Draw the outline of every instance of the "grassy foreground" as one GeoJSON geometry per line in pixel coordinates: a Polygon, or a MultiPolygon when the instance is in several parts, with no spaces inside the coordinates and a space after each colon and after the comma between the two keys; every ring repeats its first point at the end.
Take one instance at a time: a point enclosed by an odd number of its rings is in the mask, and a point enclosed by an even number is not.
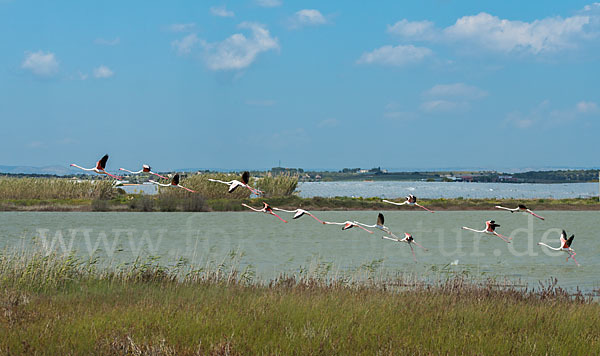
{"type": "MultiPolygon", "coordinates": [[[[321,197],[303,198],[296,196],[232,199],[219,198],[215,199],[205,199],[199,195],[187,194],[160,194],[156,196],[145,196],[134,194],[121,194],[109,199],[0,199],[0,211],[149,211],[241,211],[246,210],[240,203],[245,203],[261,207],[263,200],[276,207],[294,209],[299,207],[309,210],[392,210],[415,211],[420,210],[407,206],[396,206],[382,202],[380,198],[359,198],[343,197],[325,198],[321,197]]],[[[535,210],[600,210],[600,203],[597,198],[549,199],[457,199],[421,199],[420,203],[433,210],[491,210],[496,204],[514,208],[519,204],[524,204],[535,210]]]]}
{"type": "Polygon", "coordinates": [[[346,354],[396,354],[577,355],[600,354],[600,305],[580,295],[571,296],[553,284],[534,291],[524,291],[491,283],[476,284],[457,277],[431,284],[409,283],[402,279],[353,281],[343,278],[333,280],[299,275],[280,278],[269,283],[262,283],[223,266],[212,269],[174,268],[170,269],[150,264],[134,264],[124,268],[99,269],[92,263],[84,263],[70,257],[34,255],[24,256],[0,256],[0,354],[36,354],[167,355],[346,354]]]}

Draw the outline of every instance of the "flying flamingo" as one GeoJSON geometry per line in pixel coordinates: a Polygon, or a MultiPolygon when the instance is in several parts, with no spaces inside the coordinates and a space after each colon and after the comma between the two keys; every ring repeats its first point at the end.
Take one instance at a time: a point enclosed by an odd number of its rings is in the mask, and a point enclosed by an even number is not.
{"type": "Polygon", "coordinates": [[[416,262],[416,258],[414,250],[412,246],[413,243],[426,251],[428,251],[427,249],[414,241],[414,239],[411,234],[404,232],[405,236],[402,240],[392,234],[393,237],[383,236],[381,237],[384,239],[393,240],[391,241],[400,242],[404,242],[408,244],[411,249],[414,261],[416,262]]]}
{"type": "Polygon", "coordinates": [[[152,183],[163,187],[176,187],[181,188],[190,192],[191,192],[195,193],[196,191],[190,189],[179,185],[179,173],[175,174],[171,180],[171,183],[167,184],[163,184],[155,181],[154,180],[150,180],[148,181],[152,183]]]}
{"type": "Polygon", "coordinates": [[[85,171],[92,171],[99,174],[104,174],[114,178],[118,180],[122,180],[122,177],[116,176],[109,173],[105,171],[106,164],[109,158],[108,154],[106,154],[97,162],[95,167],[91,168],[84,168],[78,165],[74,164],[70,164],[70,166],[75,167],[81,169],[85,171]]]}
{"type": "Polygon", "coordinates": [[[536,214],[529,209],[524,205],[523,204],[519,204],[518,207],[513,209],[505,207],[499,206],[495,206],[495,208],[506,210],[511,212],[512,213],[517,212],[521,212],[528,213],[542,220],[546,220],[544,218],[536,214]]]}
{"type": "Polygon", "coordinates": [[[392,236],[397,238],[389,229],[388,227],[384,226],[384,217],[382,213],[379,213],[378,215],[376,224],[372,225],[369,225],[354,221],[355,223],[364,227],[375,228],[376,228],[392,236]]]}
{"type": "Polygon", "coordinates": [[[248,171],[244,171],[246,172],[243,172],[241,177],[241,181],[235,180],[227,181],[223,181],[215,179],[209,179],[211,178],[207,179],[212,182],[216,182],[224,184],[227,184],[229,187],[228,192],[231,193],[236,190],[240,186],[248,188],[250,191],[256,195],[260,195],[260,193],[264,193],[263,192],[257,189],[253,188],[248,185],[250,176],[248,171]]]}
{"type": "Polygon", "coordinates": [[[572,235],[567,239],[567,234],[565,230],[562,230],[561,237],[560,236],[561,246],[559,247],[553,247],[541,242],[538,242],[538,245],[544,246],[553,250],[560,251],[562,251],[568,253],[569,255],[566,260],[567,262],[570,257],[571,257],[578,267],[580,265],[574,257],[576,254],[574,250],[571,247],[574,238],[574,234],[572,235]]]}
{"type": "Polygon", "coordinates": [[[398,206],[405,205],[417,206],[429,212],[434,213],[434,211],[430,210],[423,206],[417,203],[417,197],[411,194],[407,196],[405,201],[401,203],[399,203],[387,200],[384,199],[383,202],[393,204],[398,206]]]}
{"type": "Polygon", "coordinates": [[[159,177],[164,179],[168,179],[168,178],[156,173],[152,172],[150,166],[146,164],[143,164],[142,169],[138,171],[131,171],[123,168],[119,168],[119,170],[123,171],[128,172],[131,174],[135,174],[148,173],[159,177]]]}
{"type": "Polygon", "coordinates": [[[303,209],[297,208],[299,209],[291,210],[287,210],[274,207],[272,209],[277,211],[281,211],[289,213],[294,213],[293,219],[297,219],[305,215],[310,216],[319,222],[323,224],[325,223],[323,221],[319,219],[311,213],[303,209]]]}
{"type": "Polygon", "coordinates": [[[508,243],[510,243],[510,237],[507,237],[495,232],[495,228],[501,226],[498,224],[496,224],[494,220],[489,220],[491,221],[486,221],[486,228],[482,230],[477,230],[467,227],[462,226],[462,229],[479,233],[483,233],[496,236],[500,238],[504,241],[508,243]]]}
{"type": "Polygon", "coordinates": [[[353,221],[337,222],[333,222],[323,221],[323,224],[332,225],[339,225],[343,226],[341,230],[347,230],[354,227],[357,227],[369,233],[373,234],[373,232],[363,227],[360,223],[353,221]]]}
{"type": "Polygon", "coordinates": [[[246,204],[242,203],[242,206],[246,207],[256,212],[260,212],[276,216],[279,219],[285,223],[287,223],[288,222],[280,217],[280,216],[273,212],[273,208],[272,208],[265,202],[263,202],[263,208],[259,209],[252,207],[246,204]]]}

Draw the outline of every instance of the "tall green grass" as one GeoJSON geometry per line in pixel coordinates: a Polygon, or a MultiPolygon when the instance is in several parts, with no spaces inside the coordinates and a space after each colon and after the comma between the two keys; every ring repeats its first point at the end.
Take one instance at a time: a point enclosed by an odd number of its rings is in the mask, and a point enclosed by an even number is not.
{"type": "Polygon", "coordinates": [[[108,180],[97,180],[93,181],[87,180],[78,181],[64,178],[0,178],[0,200],[17,199],[110,199],[114,192],[112,181],[108,180]]]}
{"type": "Polygon", "coordinates": [[[257,180],[257,188],[264,192],[264,197],[282,197],[291,196],[295,191],[297,187],[298,181],[298,176],[284,175],[280,175],[273,177],[272,175],[268,175],[257,180]]]}
{"type": "Polygon", "coordinates": [[[571,295],[557,286],[554,280],[532,291],[491,282],[477,283],[458,276],[429,283],[410,281],[402,278],[354,280],[346,277],[324,278],[319,275],[292,274],[269,281],[256,280],[249,273],[236,271],[235,264],[220,263],[197,267],[178,263],[171,266],[161,266],[154,260],[104,268],[95,261],[82,261],[74,257],[31,253],[13,253],[0,257],[0,354],[159,355],[353,354],[378,354],[577,355],[600,354],[600,305],[580,294],[571,295]]]}

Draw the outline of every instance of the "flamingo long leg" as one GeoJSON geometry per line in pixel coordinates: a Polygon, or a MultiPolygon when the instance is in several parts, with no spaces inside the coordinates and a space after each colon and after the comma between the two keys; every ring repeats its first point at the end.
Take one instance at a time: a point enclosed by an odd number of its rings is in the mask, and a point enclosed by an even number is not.
{"type": "Polygon", "coordinates": [[[373,232],[357,224],[354,226],[356,226],[371,234],[373,234],[373,232]]]}
{"type": "Polygon", "coordinates": [[[413,248],[411,244],[409,242],[409,246],[411,250],[413,257],[414,262],[417,262],[415,253],[413,248]]]}
{"type": "Polygon", "coordinates": [[[536,214],[529,210],[527,212],[536,217],[542,220],[546,220],[544,218],[536,214]]]}
{"type": "Polygon", "coordinates": [[[149,174],[151,174],[157,176],[161,178],[169,180],[167,179],[170,179],[159,174],[153,172],[149,172],[149,174]]]}
{"type": "Polygon", "coordinates": [[[498,233],[494,232],[493,234],[498,237],[502,239],[504,241],[508,243],[510,243],[510,241],[508,241],[512,238],[504,236],[498,233]]]}
{"type": "Polygon", "coordinates": [[[414,241],[411,243],[413,243],[421,248],[426,251],[428,251],[428,249],[422,246],[414,241]]]}
{"type": "Polygon", "coordinates": [[[196,191],[190,189],[182,186],[181,185],[177,185],[177,187],[184,189],[190,192],[196,193],[196,191]]]}
{"type": "Polygon", "coordinates": [[[276,216],[276,217],[285,223],[287,223],[287,221],[283,219],[278,215],[272,212],[269,212],[269,214],[276,216]]]}
{"type": "Polygon", "coordinates": [[[581,266],[580,265],[574,257],[577,254],[573,251],[572,253],[569,253],[569,257],[568,256],[567,261],[570,256],[570,258],[572,258],[574,262],[575,262],[577,266],[581,266]]]}
{"type": "Polygon", "coordinates": [[[109,173],[104,170],[100,172],[104,172],[103,173],[118,180],[122,180],[123,178],[124,177],[116,176],[114,175],[109,173]]]}
{"type": "Polygon", "coordinates": [[[429,212],[433,213],[435,212],[431,210],[426,208],[426,207],[423,206],[417,203],[415,203],[415,205],[429,212]]]}
{"type": "Polygon", "coordinates": [[[310,213],[307,214],[319,222],[323,224],[324,224],[324,222],[316,217],[310,213]]]}

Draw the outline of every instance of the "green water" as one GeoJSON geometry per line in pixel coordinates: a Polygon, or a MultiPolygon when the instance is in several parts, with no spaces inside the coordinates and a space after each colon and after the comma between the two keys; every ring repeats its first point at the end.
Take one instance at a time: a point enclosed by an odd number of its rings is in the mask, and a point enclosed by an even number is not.
{"type": "MultiPolygon", "coordinates": [[[[415,263],[408,245],[381,239],[382,233],[377,230],[372,235],[355,228],[343,232],[340,226],[322,225],[308,216],[294,221],[289,214],[281,213],[290,223],[283,223],[273,216],[257,213],[84,213],[8,212],[0,213],[0,247],[6,250],[18,248],[31,249],[33,245],[48,251],[74,251],[81,256],[100,256],[103,260],[121,263],[156,256],[162,264],[173,264],[182,259],[197,265],[230,261],[233,250],[236,262],[241,269],[248,266],[261,278],[271,278],[283,272],[296,272],[303,269],[350,273],[363,269],[376,270],[382,273],[407,273],[419,276],[437,276],[455,273],[464,273],[477,278],[503,277],[537,286],[537,282],[556,276],[563,287],[578,286],[589,292],[600,287],[600,245],[596,226],[600,219],[600,212],[539,211],[547,220],[541,221],[527,215],[498,211],[437,212],[433,214],[408,210],[384,212],[387,226],[399,236],[404,232],[410,232],[428,251],[415,248],[417,262],[415,263]],[[548,250],[536,245],[539,240],[557,247],[561,228],[576,235],[573,246],[581,267],[565,260],[567,254],[548,250]],[[502,226],[497,231],[514,239],[509,245],[498,238],[460,230],[463,225],[482,230],[485,220],[493,219],[502,226]]],[[[370,224],[375,222],[377,211],[352,212],[314,212],[320,219],[334,221],[355,220],[370,224]]]]}

